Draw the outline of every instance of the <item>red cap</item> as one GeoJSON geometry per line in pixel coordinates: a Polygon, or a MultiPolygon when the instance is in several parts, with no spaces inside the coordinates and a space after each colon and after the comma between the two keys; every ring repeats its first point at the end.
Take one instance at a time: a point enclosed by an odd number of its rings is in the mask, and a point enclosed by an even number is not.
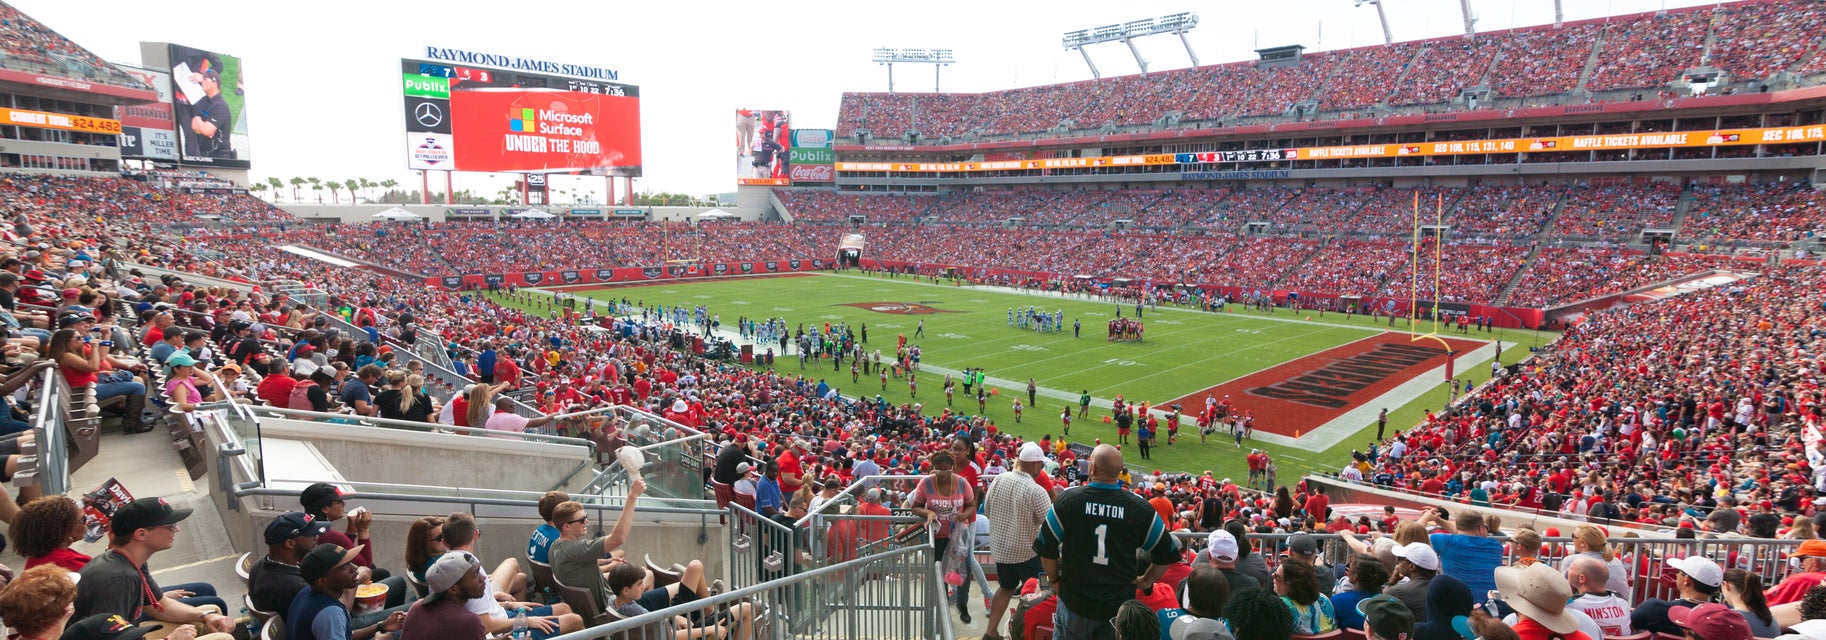
{"type": "Polygon", "coordinates": [[[1707,603],[1694,607],[1676,606],[1669,609],[1667,615],[1670,620],[1681,626],[1693,631],[1696,636],[1711,640],[1752,640],[1753,634],[1744,616],[1724,605],[1715,603],[1707,603]]]}

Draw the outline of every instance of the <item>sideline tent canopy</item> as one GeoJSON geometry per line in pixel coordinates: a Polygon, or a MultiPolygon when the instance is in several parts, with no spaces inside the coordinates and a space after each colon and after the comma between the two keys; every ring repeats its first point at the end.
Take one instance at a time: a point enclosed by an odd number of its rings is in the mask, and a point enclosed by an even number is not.
{"type": "Polygon", "coordinates": [[[712,209],[695,215],[696,220],[711,220],[734,219],[740,216],[720,209],[712,209]]]}
{"type": "Polygon", "coordinates": [[[528,209],[511,215],[510,217],[518,219],[551,219],[557,217],[553,214],[539,209],[528,209]]]}
{"type": "Polygon", "coordinates": [[[421,218],[421,216],[399,207],[393,207],[375,214],[371,217],[382,220],[416,220],[421,218]]]}

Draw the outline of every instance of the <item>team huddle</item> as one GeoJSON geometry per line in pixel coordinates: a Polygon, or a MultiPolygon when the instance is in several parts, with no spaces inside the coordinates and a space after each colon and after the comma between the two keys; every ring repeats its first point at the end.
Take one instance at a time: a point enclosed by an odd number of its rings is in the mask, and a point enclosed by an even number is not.
{"type": "Polygon", "coordinates": [[[1024,310],[1013,308],[1008,308],[1008,326],[1026,330],[1031,330],[1041,333],[1050,333],[1064,331],[1064,315],[1062,309],[1050,313],[1032,306],[1024,310]]]}
{"type": "Polygon", "coordinates": [[[1141,320],[1137,318],[1114,318],[1108,322],[1108,332],[1107,341],[1120,341],[1141,342],[1144,328],[1141,320]]]}

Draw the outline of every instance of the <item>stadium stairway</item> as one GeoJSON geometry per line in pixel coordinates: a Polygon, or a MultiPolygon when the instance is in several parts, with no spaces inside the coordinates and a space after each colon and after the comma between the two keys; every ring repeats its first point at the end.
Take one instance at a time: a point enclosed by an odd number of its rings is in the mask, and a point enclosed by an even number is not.
{"type": "Polygon", "coordinates": [[[783,201],[779,197],[778,192],[774,190],[769,190],[769,202],[771,209],[781,221],[790,224],[794,222],[794,215],[783,201]]]}
{"type": "Polygon", "coordinates": [[[1536,260],[1541,250],[1541,244],[1537,242],[1530,245],[1529,252],[1509,280],[1499,292],[1493,305],[1498,306],[1505,305],[1515,290],[1519,285],[1524,275],[1536,260]]]}
{"type": "Polygon", "coordinates": [[[1600,59],[1608,32],[1608,28],[1599,31],[1593,40],[1592,49],[1576,83],[1571,93],[1589,95],[1586,88],[1589,80],[1600,59]]]}
{"type": "Polygon", "coordinates": [[[1675,238],[1681,238],[1680,231],[1684,228],[1684,224],[1693,204],[1696,200],[1696,193],[1691,185],[1687,185],[1682,191],[1678,199],[1671,225],[1675,232],[1675,238]]]}

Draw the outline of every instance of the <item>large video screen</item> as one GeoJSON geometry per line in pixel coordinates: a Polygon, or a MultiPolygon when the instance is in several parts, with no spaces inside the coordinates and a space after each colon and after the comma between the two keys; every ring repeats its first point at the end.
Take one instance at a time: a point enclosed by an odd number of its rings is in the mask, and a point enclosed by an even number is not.
{"type": "Polygon", "coordinates": [[[239,57],[173,44],[169,48],[174,122],[177,130],[181,163],[239,168],[249,168],[251,155],[246,119],[242,61],[239,57]]]}
{"type": "Polygon", "coordinates": [[[738,185],[768,185],[783,186],[791,184],[791,162],[789,153],[792,143],[789,111],[738,109],[736,113],[736,125],[735,140],[737,149],[736,176],[738,185]]]}
{"type": "Polygon", "coordinates": [[[402,73],[409,168],[416,169],[528,173],[565,173],[625,177],[641,176],[640,108],[637,86],[593,80],[459,66],[438,62],[402,60],[402,73]]]}

